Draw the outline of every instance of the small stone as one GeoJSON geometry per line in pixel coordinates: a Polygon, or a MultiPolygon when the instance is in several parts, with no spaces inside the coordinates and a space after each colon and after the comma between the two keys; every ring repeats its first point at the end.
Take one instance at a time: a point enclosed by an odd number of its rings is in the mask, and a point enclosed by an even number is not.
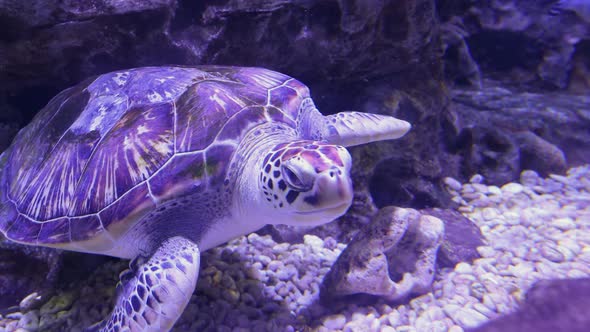
{"type": "Polygon", "coordinates": [[[534,266],[527,262],[523,262],[516,265],[512,267],[512,273],[518,278],[530,278],[531,273],[534,271],[534,266]]]}
{"type": "Polygon", "coordinates": [[[273,260],[269,257],[265,255],[260,255],[257,257],[259,262],[260,262],[265,266],[269,265],[273,260]]]}
{"type": "Polygon", "coordinates": [[[489,207],[485,207],[482,211],[482,218],[487,221],[492,220],[498,217],[499,214],[497,209],[495,208],[489,207]]]}
{"type": "Polygon", "coordinates": [[[23,315],[19,321],[18,324],[19,327],[24,329],[28,331],[37,330],[39,326],[39,311],[37,310],[32,310],[23,315]]]}
{"type": "Polygon", "coordinates": [[[249,306],[255,306],[257,303],[256,299],[249,293],[242,293],[240,297],[241,298],[241,302],[249,306]]]}
{"type": "Polygon", "coordinates": [[[566,275],[567,275],[567,277],[571,279],[580,278],[584,278],[588,276],[588,274],[582,271],[575,269],[568,271],[566,275]]]}
{"type": "Polygon", "coordinates": [[[488,294],[484,294],[482,300],[483,305],[484,305],[490,310],[494,312],[497,312],[496,305],[493,300],[491,296],[488,294]]]}
{"type": "Polygon", "coordinates": [[[576,228],[576,224],[575,223],[572,219],[568,217],[569,218],[559,218],[552,221],[552,225],[557,228],[561,230],[568,230],[576,228]]]}
{"type": "Polygon", "coordinates": [[[540,178],[538,174],[535,171],[531,170],[526,170],[521,173],[520,178],[520,182],[524,185],[528,187],[532,187],[537,185],[539,182],[540,178]]]}
{"type": "Polygon", "coordinates": [[[463,262],[456,264],[455,270],[457,273],[466,274],[472,274],[473,272],[472,266],[467,263],[463,262]]]}
{"type": "Polygon", "coordinates": [[[38,308],[39,306],[43,304],[43,297],[36,292],[34,292],[28,295],[20,302],[19,307],[22,311],[27,311],[38,308]]]}
{"type": "Polygon", "coordinates": [[[524,189],[522,185],[517,183],[509,183],[501,187],[502,191],[510,193],[515,194],[521,193],[523,190],[524,189]]]}
{"type": "Polygon", "coordinates": [[[240,293],[237,291],[233,289],[225,289],[221,292],[221,296],[227,301],[231,303],[236,303],[238,302],[240,297],[240,293]]]}
{"type": "Polygon", "coordinates": [[[567,185],[568,183],[569,185],[569,179],[566,177],[561,175],[555,174],[551,174],[548,176],[552,179],[567,185]]]}
{"type": "Polygon", "coordinates": [[[468,201],[474,201],[483,197],[487,197],[485,195],[477,192],[465,192],[467,193],[463,193],[463,198],[468,201]]]}
{"type": "Polygon", "coordinates": [[[304,235],[304,244],[313,248],[319,249],[324,247],[324,241],[320,238],[318,236],[312,235],[304,235]]]}
{"type": "Polygon", "coordinates": [[[486,316],[479,312],[473,309],[469,308],[464,309],[460,310],[455,314],[457,315],[452,316],[455,322],[460,325],[464,327],[470,328],[474,328],[480,325],[488,320],[486,316]]]}
{"type": "Polygon", "coordinates": [[[40,313],[42,316],[46,314],[53,314],[59,311],[70,308],[74,300],[74,293],[64,293],[53,297],[46,303],[40,308],[40,313]]]}
{"type": "Polygon", "coordinates": [[[434,307],[430,307],[420,316],[423,316],[429,320],[430,322],[435,321],[441,320],[446,316],[441,308],[437,306],[432,306],[434,307]]]}
{"type": "Polygon", "coordinates": [[[455,325],[454,325],[449,328],[448,332],[464,332],[464,330],[461,326],[455,325]]]}
{"type": "Polygon", "coordinates": [[[294,276],[297,274],[297,269],[291,264],[287,264],[287,265],[277,271],[276,272],[275,276],[279,279],[283,281],[285,281],[289,280],[294,276]]]}
{"type": "Polygon", "coordinates": [[[467,205],[467,202],[460,196],[454,196],[450,199],[454,202],[461,205],[467,205]]]}
{"type": "Polygon", "coordinates": [[[470,213],[474,211],[474,207],[472,206],[460,206],[458,209],[459,212],[464,213],[470,213]]]}
{"type": "Polygon", "coordinates": [[[502,195],[502,192],[500,188],[496,186],[488,186],[488,193],[494,195],[498,195],[498,196],[502,195]]]}
{"type": "MultiPolygon", "coordinates": [[[[246,274],[248,277],[248,278],[256,280],[260,280],[263,278],[262,274],[260,270],[262,267],[261,265],[260,268],[256,268],[254,265],[256,264],[254,264],[246,270],[246,274]]],[[[259,261],[258,264],[260,264],[259,261]]]]}
{"type": "Polygon", "coordinates": [[[474,206],[479,208],[486,207],[490,206],[490,199],[486,196],[480,196],[479,198],[470,202],[470,205],[474,206]]]}
{"type": "Polygon", "coordinates": [[[401,315],[399,311],[397,310],[393,310],[387,317],[389,325],[394,326],[399,326],[401,323],[401,315]]]}
{"type": "Polygon", "coordinates": [[[483,176],[479,174],[475,174],[470,178],[469,182],[473,184],[479,184],[483,182],[484,178],[483,176]]]}
{"type": "Polygon", "coordinates": [[[459,181],[451,177],[446,177],[443,179],[443,183],[449,188],[455,191],[457,191],[461,190],[462,185],[461,184],[459,181]]]}
{"type": "Polygon", "coordinates": [[[482,300],[483,296],[486,294],[486,290],[484,285],[478,282],[473,282],[475,283],[472,283],[469,290],[470,290],[469,295],[479,300],[482,300]]]}
{"type": "Polygon", "coordinates": [[[479,184],[475,183],[477,184],[472,184],[473,188],[479,193],[486,194],[489,192],[488,186],[487,186],[483,184],[479,184]]]}
{"type": "Polygon", "coordinates": [[[488,308],[488,307],[481,303],[474,303],[473,305],[473,309],[487,317],[490,318],[494,317],[496,314],[496,313],[488,308]]]}
{"type": "Polygon", "coordinates": [[[480,255],[485,258],[495,257],[496,256],[496,252],[493,247],[487,246],[481,246],[477,247],[477,250],[480,255]]]}
{"type": "Polygon", "coordinates": [[[561,246],[557,246],[557,250],[563,255],[564,259],[564,261],[572,261],[575,257],[575,253],[567,247],[563,246],[559,245],[561,246]]]}
{"type": "Polygon", "coordinates": [[[329,316],[323,320],[323,326],[324,326],[330,330],[335,330],[342,329],[346,323],[346,318],[344,315],[340,314],[337,314],[329,316]]]}
{"type": "MultiPolygon", "coordinates": [[[[447,304],[443,306],[443,310],[447,315],[452,317],[456,312],[462,308],[460,305],[452,304],[447,304]]],[[[449,295],[444,295],[447,296],[449,295]]]]}

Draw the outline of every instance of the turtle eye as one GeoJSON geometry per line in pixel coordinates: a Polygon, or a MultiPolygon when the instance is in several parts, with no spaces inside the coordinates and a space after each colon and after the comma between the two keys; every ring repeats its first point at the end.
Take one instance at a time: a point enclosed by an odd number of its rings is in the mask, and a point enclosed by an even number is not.
{"type": "Polygon", "coordinates": [[[294,189],[298,191],[306,191],[310,189],[309,186],[306,186],[303,181],[297,174],[294,170],[287,166],[282,166],[282,173],[284,178],[289,185],[294,189]]]}

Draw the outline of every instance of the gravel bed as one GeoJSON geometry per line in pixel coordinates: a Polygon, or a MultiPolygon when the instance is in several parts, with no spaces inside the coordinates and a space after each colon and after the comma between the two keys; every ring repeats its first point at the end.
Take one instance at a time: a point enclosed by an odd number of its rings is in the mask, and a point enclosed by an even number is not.
{"type": "MultiPolygon", "coordinates": [[[[522,172],[520,183],[512,183],[499,187],[485,185],[483,177],[476,175],[466,185],[449,178],[444,181],[463,214],[479,225],[488,245],[477,248],[482,256],[471,264],[461,263],[454,268],[439,271],[431,292],[402,305],[396,305],[379,302],[368,305],[351,304],[336,308],[324,308],[318,301],[319,286],[323,277],[345,246],[331,238],[323,239],[308,234],[304,244],[275,243],[269,236],[248,235],[204,253],[197,290],[173,331],[398,331],[444,331],[459,332],[515,310],[529,287],[538,279],[590,277],[590,166],[572,168],[565,176],[552,175],[544,180],[532,171],[522,172]]],[[[66,288],[40,307],[34,305],[35,295],[28,297],[20,306],[26,309],[0,318],[0,331],[31,330],[77,331],[109,313],[119,272],[126,268],[127,262],[106,263],[86,280],[66,288]]]]}

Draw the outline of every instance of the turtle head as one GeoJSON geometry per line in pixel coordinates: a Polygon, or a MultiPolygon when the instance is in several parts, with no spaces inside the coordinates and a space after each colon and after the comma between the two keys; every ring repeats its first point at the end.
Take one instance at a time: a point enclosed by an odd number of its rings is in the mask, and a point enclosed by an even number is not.
{"type": "Polygon", "coordinates": [[[345,147],[312,141],[294,141],[296,142],[278,144],[264,157],[263,166],[259,175],[259,182],[262,194],[263,204],[267,204],[275,213],[271,213],[277,223],[295,225],[317,225],[331,221],[344,214],[351,204],[353,193],[350,176],[351,158],[345,147]]]}

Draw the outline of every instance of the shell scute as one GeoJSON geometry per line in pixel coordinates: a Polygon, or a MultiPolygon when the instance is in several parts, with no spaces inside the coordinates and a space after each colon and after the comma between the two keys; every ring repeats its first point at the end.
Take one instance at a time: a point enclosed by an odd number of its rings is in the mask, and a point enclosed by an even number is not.
{"type": "Polygon", "coordinates": [[[271,105],[266,108],[266,112],[271,120],[275,122],[282,122],[293,128],[297,127],[296,126],[296,120],[295,122],[296,116],[294,119],[293,115],[288,116],[285,112],[281,110],[276,107],[271,105]]]}
{"type": "Polygon", "coordinates": [[[172,103],[163,103],[149,106],[139,107],[130,110],[120,119],[98,147],[94,151],[93,156],[86,165],[86,170],[79,179],[76,192],[69,214],[74,216],[94,213],[116,200],[138,183],[145,180],[158,170],[174,154],[173,143],[174,111],[172,103]]]}
{"type": "Polygon", "coordinates": [[[72,241],[83,241],[96,236],[99,232],[103,232],[104,230],[101,225],[99,218],[95,215],[89,215],[91,216],[79,217],[70,219],[70,232],[72,241]]]}
{"type": "Polygon", "coordinates": [[[280,86],[280,87],[273,89],[269,91],[270,96],[269,105],[280,105],[280,110],[289,118],[293,120],[297,119],[299,108],[300,103],[301,105],[301,97],[298,92],[290,87],[286,86],[280,86]]]}
{"type": "Polygon", "coordinates": [[[37,239],[38,243],[45,243],[49,244],[62,243],[70,241],[70,219],[65,217],[59,219],[45,222],[41,224],[42,226],[37,239]]]}
{"type": "Polygon", "coordinates": [[[9,202],[2,202],[0,205],[0,230],[6,231],[6,230],[10,229],[15,222],[18,217],[18,212],[14,206],[14,205],[9,202]]]}
{"type": "Polygon", "coordinates": [[[233,146],[225,145],[216,145],[207,149],[205,156],[206,156],[206,173],[208,185],[214,188],[220,187],[224,180],[235,149],[233,146]]]}
{"type": "Polygon", "coordinates": [[[196,193],[203,191],[206,186],[205,169],[205,160],[203,152],[184,155],[176,155],[171,162],[154,175],[149,181],[151,192],[158,200],[167,200],[181,195],[189,191],[196,193]]]}
{"type": "Polygon", "coordinates": [[[251,106],[242,110],[229,119],[224,125],[217,136],[217,141],[230,140],[238,141],[241,136],[247,131],[251,129],[265,120],[265,108],[262,106],[251,106]]]}
{"type": "Polygon", "coordinates": [[[227,86],[215,81],[206,81],[197,84],[188,89],[179,99],[176,104],[177,112],[177,119],[176,150],[179,152],[195,151],[202,150],[211,144],[219,131],[228,119],[247,105],[243,100],[237,97],[235,93],[227,86]]]}
{"type": "MultiPolygon", "coordinates": [[[[74,105],[79,105],[86,98],[87,94],[83,87],[74,87],[64,91],[50,101],[46,107],[37,115],[29,126],[19,132],[14,141],[10,159],[5,169],[10,190],[10,196],[16,200],[26,194],[34,179],[39,176],[40,171],[46,167],[46,160],[53,156],[59,138],[66,131],[58,132],[54,126],[62,128],[74,122],[76,114],[80,114],[80,109],[76,110],[74,105]],[[70,103],[69,100],[76,100],[70,103]]],[[[70,161],[64,160],[62,165],[70,161]]]]}
{"type": "Polygon", "coordinates": [[[119,199],[100,211],[99,216],[103,227],[108,230],[111,234],[120,234],[126,231],[131,225],[119,222],[127,218],[140,216],[155,208],[156,204],[150,197],[150,193],[148,185],[144,182],[129,191],[119,199]]]}
{"type": "MultiPolygon", "coordinates": [[[[68,132],[60,142],[56,145],[51,154],[48,154],[44,161],[45,167],[39,169],[35,177],[28,182],[26,190],[13,187],[14,192],[20,191],[21,195],[14,198],[17,203],[19,211],[23,212],[30,216],[34,216],[38,220],[44,220],[66,215],[70,205],[75,195],[75,183],[82,173],[86,161],[90,157],[93,144],[100,138],[94,133],[76,136],[68,132]]],[[[13,186],[22,186],[22,183],[13,183],[13,186]]]]}
{"type": "Polygon", "coordinates": [[[233,80],[241,82],[248,87],[260,87],[265,90],[277,87],[283,84],[287,81],[291,79],[291,77],[281,73],[269,70],[264,70],[259,68],[249,67],[245,67],[241,68],[237,68],[226,75],[233,80]]]}
{"type": "Polygon", "coordinates": [[[115,72],[100,76],[89,85],[88,89],[98,96],[103,95],[111,95],[118,91],[124,91],[124,93],[129,99],[131,106],[170,101],[175,99],[196,81],[207,79],[212,77],[212,75],[204,71],[195,70],[194,68],[176,67],[167,67],[164,72],[161,67],[146,67],[142,68],[115,72]]]}
{"type": "Polygon", "coordinates": [[[41,223],[34,222],[27,218],[19,214],[15,220],[15,222],[11,225],[6,232],[7,237],[11,239],[16,241],[33,243],[37,242],[38,236],[40,232],[41,228],[41,223]]]}

